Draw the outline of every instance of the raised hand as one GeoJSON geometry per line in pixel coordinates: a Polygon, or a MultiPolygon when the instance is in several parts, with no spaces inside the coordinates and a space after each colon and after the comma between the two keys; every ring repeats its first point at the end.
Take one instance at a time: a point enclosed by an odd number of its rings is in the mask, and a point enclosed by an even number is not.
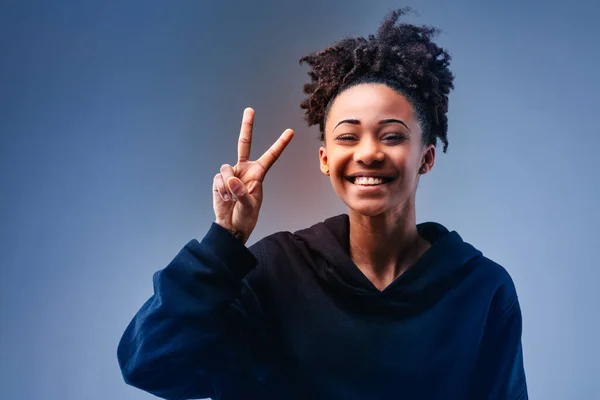
{"type": "Polygon", "coordinates": [[[244,111],[238,145],[238,163],[234,166],[226,164],[221,166],[220,173],[216,174],[213,180],[213,206],[216,218],[215,222],[230,231],[245,244],[256,225],[263,198],[263,189],[262,184],[267,172],[279,157],[291,140],[294,134],[293,129],[286,129],[275,143],[256,161],[249,161],[254,119],[254,110],[247,107],[244,111]]]}

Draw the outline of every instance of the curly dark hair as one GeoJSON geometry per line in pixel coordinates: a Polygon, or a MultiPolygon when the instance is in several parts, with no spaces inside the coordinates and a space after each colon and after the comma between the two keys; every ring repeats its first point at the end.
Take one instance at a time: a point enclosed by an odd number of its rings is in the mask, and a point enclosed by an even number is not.
{"type": "Polygon", "coordinates": [[[422,139],[425,145],[437,145],[437,137],[444,143],[443,152],[448,148],[447,127],[448,95],[453,87],[454,76],[448,67],[451,58],[448,52],[431,41],[441,31],[429,26],[416,26],[404,23],[396,25],[398,18],[413,10],[409,7],[393,10],[383,20],[376,35],[355,38],[347,37],[324,49],[301,58],[300,64],[307,63],[311,69],[308,73],[312,81],[304,85],[303,92],[309,96],[301,103],[301,108],[306,110],[305,118],[309,126],[319,124],[321,142],[325,140],[324,130],[329,108],[338,94],[351,87],[363,83],[382,83],[404,95],[413,106],[423,134],[422,139]]]}

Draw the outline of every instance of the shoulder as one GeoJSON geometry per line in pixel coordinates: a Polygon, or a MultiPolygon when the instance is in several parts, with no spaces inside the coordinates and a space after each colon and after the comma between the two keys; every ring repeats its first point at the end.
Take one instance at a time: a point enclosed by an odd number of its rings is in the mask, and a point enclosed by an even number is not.
{"type": "Polygon", "coordinates": [[[305,253],[310,248],[315,248],[315,243],[332,242],[333,238],[326,224],[332,223],[336,226],[342,224],[344,215],[341,215],[327,219],[323,222],[317,222],[309,227],[294,232],[286,231],[279,231],[266,236],[259,240],[255,245],[258,246],[267,258],[279,255],[297,256],[300,253],[305,253]]]}
{"type": "Polygon", "coordinates": [[[488,257],[479,249],[469,242],[464,240],[457,231],[450,231],[441,224],[433,222],[418,224],[420,234],[434,244],[423,258],[428,255],[431,262],[443,264],[446,269],[452,272],[456,272],[465,279],[460,282],[471,296],[475,296],[481,300],[485,299],[500,298],[510,301],[516,299],[516,292],[515,285],[511,276],[506,268],[495,260],[488,257]]]}
{"type": "Polygon", "coordinates": [[[268,264],[286,258],[293,257],[297,257],[305,247],[303,242],[293,233],[288,231],[279,231],[268,235],[259,240],[254,244],[250,248],[253,253],[261,261],[268,264]]]}
{"type": "Polygon", "coordinates": [[[515,291],[515,286],[512,277],[505,267],[493,260],[483,255],[475,258],[471,261],[473,270],[480,278],[499,288],[505,288],[509,290],[515,291]]]}
{"type": "Polygon", "coordinates": [[[485,287],[489,294],[489,298],[490,302],[489,307],[490,312],[497,318],[501,318],[511,314],[520,314],[520,309],[518,295],[514,281],[507,269],[498,263],[482,255],[472,260],[472,271],[478,285],[485,287]]]}

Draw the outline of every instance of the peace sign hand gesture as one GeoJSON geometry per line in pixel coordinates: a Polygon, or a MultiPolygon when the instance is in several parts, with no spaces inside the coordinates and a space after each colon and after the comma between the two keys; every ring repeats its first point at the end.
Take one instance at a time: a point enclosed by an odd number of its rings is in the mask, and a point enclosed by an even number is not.
{"type": "Polygon", "coordinates": [[[251,146],[254,117],[254,110],[247,107],[244,111],[238,146],[238,161],[235,167],[227,164],[221,165],[220,172],[213,178],[213,206],[216,218],[216,223],[231,232],[245,244],[256,225],[263,198],[263,191],[262,184],[267,172],[279,157],[291,140],[294,134],[294,130],[286,129],[275,143],[256,161],[249,160],[251,146]]]}

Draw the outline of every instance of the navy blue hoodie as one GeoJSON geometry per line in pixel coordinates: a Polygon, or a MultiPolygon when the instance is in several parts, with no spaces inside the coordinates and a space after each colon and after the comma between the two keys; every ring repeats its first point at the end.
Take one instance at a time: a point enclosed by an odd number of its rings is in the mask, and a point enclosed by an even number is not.
{"type": "Polygon", "coordinates": [[[219,225],[213,224],[202,241],[191,240],[168,266],[153,276],[154,294],[140,309],[125,331],[118,347],[118,359],[125,381],[129,384],[166,399],[212,398],[217,399],[382,399],[425,400],[429,399],[518,400],[527,399],[521,344],[522,317],[514,285],[507,271],[438,223],[418,224],[418,234],[433,244],[424,255],[382,292],[364,276],[349,256],[349,218],[344,214],[295,233],[281,232],[268,236],[248,248],[219,225]]]}

